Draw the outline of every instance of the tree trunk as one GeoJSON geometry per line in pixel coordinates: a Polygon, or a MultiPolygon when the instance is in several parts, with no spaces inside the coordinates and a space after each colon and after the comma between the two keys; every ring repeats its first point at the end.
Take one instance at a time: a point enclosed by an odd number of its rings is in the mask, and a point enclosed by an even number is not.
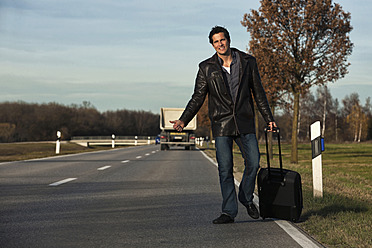
{"type": "Polygon", "coordinates": [[[321,133],[323,138],[325,136],[326,120],[326,115],[327,99],[327,86],[324,86],[323,105],[323,119],[322,128],[322,132],[321,133]]]}
{"type": "Polygon", "coordinates": [[[337,121],[338,117],[338,101],[336,98],[335,107],[335,119],[334,117],[335,123],[335,139],[337,143],[338,141],[338,119],[337,121]]]}
{"type": "Polygon", "coordinates": [[[355,126],[354,131],[355,129],[354,134],[354,142],[356,142],[358,137],[357,138],[358,134],[358,130],[359,126],[358,124],[360,120],[359,111],[358,109],[356,121],[358,122],[353,126],[355,126]]]}
{"type": "Polygon", "coordinates": [[[337,113],[335,116],[335,137],[336,143],[338,140],[338,128],[337,117],[337,113]]]}
{"type": "Polygon", "coordinates": [[[358,127],[355,127],[354,138],[354,142],[358,141],[357,140],[358,127]]]}
{"type": "Polygon", "coordinates": [[[291,149],[291,163],[295,163],[297,164],[298,162],[297,139],[298,118],[299,116],[299,105],[300,93],[298,92],[293,92],[294,98],[293,115],[292,126],[292,130],[291,149]]]}
{"type": "MultiPolygon", "coordinates": [[[[297,137],[299,137],[301,124],[301,113],[299,112],[298,116],[298,120],[297,133],[297,137]]],[[[301,102],[299,102],[299,110],[301,107],[301,102]]]]}
{"type": "MultiPolygon", "coordinates": [[[[268,134],[268,138],[269,152],[270,164],[273,164],[273,137],[272,139],[273,135],[272,132],[269,132],[268,134]]],[[[274,117],[275,110],[275,108],[272,103],[271,107],[272,113],[274,117]]]]}
{"type": "Polygon", "coordinates": [[[358,141],[360,144],[361,139],[362,129],[362,121],[360,121],[359,130],[358,141]]]}
{"type": "Polygon", "coordinates": [[[211,128],[210,126],[209,131],[210,135],[209,140],[212,144],[213,139],[214,139],[212,130],[212,126],[211,128]]]}

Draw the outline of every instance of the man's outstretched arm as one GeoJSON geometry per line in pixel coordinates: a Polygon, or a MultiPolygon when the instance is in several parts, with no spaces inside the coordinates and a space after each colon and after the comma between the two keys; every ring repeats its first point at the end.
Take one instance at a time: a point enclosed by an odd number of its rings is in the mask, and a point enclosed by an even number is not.
{"type": "Polygon", "coordinates": [[[183,121],[179,120],[173,120],[175,121],[171,121],[169,122],[173,124],[173,128],[178,131],[181,132],[183,129],[185,125],[183,121]]]}

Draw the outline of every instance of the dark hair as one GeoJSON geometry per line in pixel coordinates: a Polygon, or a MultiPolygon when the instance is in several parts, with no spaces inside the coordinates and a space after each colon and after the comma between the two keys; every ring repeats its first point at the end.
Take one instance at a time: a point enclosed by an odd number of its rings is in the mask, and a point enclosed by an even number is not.
{"type": "Polygon", "coordinates": [[[224,33],[225,38],[230,42],[230,36],[228,30],[225,28],[220,26],[216,26],[212,28],[209,34],[209,41],[212,45],[213,43],[213,41],[212,36],[219,33],[224,33]]]}

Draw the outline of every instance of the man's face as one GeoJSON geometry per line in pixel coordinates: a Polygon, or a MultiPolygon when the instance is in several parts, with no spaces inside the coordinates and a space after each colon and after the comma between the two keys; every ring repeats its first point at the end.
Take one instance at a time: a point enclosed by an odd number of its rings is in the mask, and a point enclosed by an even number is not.
{"type": "Polygon", "coordinates": [[[217,54],[222,55],[228,55],[230,51],[230,43],[226,37],[225,39],[225,36],[223,32],[212,35],[212,39],[213,43],[212,44],[213,48],[216,50],[217,54]]]}

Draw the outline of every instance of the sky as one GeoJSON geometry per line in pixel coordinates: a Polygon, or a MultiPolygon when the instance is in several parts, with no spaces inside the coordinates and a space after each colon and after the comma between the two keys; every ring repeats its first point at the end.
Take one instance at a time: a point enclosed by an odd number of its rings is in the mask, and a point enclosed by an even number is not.
{"type": "MultiPolygon", "coordinates": [[[[166,0],[0,0],[0,102],[11,101],[22,101],[30,103],[45,103],[54,102],[65,105],[78,104],[88,101],[101,112],[124,109],[149,111],[159,113],[161,107],[185,107],[192,94],[199,63],[214,54],[214,50],[208,41],[208,35],[211,28],[216,25],[224,26],[229,30],[231,38],[231,46],[246,51],[251,36],[241,24],[244,14],[260,7],[260,0],[232,0],[228,1],[210,0],[190,0],[186,1],[166,0]]],[[[337,0],[344,10],[351,13],[353,30],[349,36],[354,44],[353,54],[347,59],[351,64],[348,75],[329,86],[332,96],[340,101],[347,95],[357,92],[363,105],[367,97],[372,96],[372,79],[370,72],[372,65],[371,19],[372,0],[337,0]]]]}

